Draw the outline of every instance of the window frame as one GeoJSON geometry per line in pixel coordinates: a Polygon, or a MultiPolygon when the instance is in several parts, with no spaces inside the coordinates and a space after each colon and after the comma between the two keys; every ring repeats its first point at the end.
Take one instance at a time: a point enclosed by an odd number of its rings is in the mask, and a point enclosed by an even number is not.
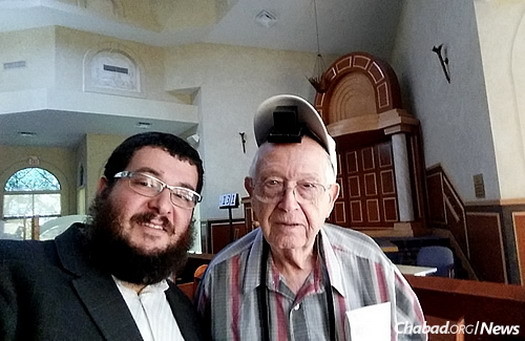
{"type": "MultiPolygon", "coordinates": [[[[26,230],[22,233],[23,239],[33,239],[32,233],[33,235],[32,227],[34,218],[38,217],[38,225],[41,226],[45,221],[57,218],[62,216],[63,208],[64,187],[60,178],[56,173],[40,165],[27,165],[10,172],[9,176],[3,181],[1,190],[2,196],[0,203],[1,203],[1,220],[5,223],[23,220],[23,229],[26,230]],[[42,189],[34,190],[6,190],[7,183],[15,174],[29,168],[36,168],[44,170],[56,179],[59,189],[57,190],[40,190],[42,189]],[[30,215],[14,216],[16,215],[6,216],[5,197],[12,195],[31,195],[31,207],[32,211],[30,215]],[[33,215],[35,204],[35,195],[40,195],[42,194],[58,194],[60,206],[58,213],[38,215],[40,214],[33,215]]],[[[0,231],[6,235],[4,231],[0,231]]],[[[1,239],[4,236],[0,236],[1,239]]]]}

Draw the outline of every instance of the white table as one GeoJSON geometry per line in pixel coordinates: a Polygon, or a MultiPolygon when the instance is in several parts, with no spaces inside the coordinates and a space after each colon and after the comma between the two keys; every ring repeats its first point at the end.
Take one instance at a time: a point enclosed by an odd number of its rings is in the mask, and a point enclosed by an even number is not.
{"type": "Polygon", "coordinates": [[[402,274],[406,275],[423,276],[434,273],[437,271],[437,267],[428,267],[418,266],[408,265],[396,264],[396,265],[402,274]]]}

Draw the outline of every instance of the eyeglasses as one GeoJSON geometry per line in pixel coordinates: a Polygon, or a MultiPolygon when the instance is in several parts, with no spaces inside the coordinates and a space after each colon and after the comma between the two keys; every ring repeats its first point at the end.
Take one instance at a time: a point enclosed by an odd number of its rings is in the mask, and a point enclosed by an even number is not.
{"type": "MultiPolygon", "coordinates": [[[[284,181],[276,179],[268,179],[264,181],[256,183],[254,190],[255,197],[262,202],[269,203],[274,203],[280,201],[284,196],[287,189],[289,188],[284,181]]],[[[320,198],[331,186],[325,186],[319,183],[308,181],[297,181],[295,186],[291,186],[291,188],[295,198],[299,203],[314,202],[320,198]]]]}
{"type": "Polygon", "coordinates": [[[149,197],[154,197],[158,195],[166,188],[170,191],[170,200],[173,205],[181,208],[188,209],[194,208],[197,203],[201,201],[201,195],[191,189],[175,186],[171,186],[151,175],[139,172],[122,171],[115,174],[113,178],[127,178],[129,187],[137,193],[149,197]]]}

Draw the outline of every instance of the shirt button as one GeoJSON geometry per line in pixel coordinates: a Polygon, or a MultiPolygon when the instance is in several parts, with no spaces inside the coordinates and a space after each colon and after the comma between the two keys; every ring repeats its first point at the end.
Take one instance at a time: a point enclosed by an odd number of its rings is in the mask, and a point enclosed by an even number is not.
{"type": "Polygon", "coordinates": [[[297,304],[293,309],[296,311],[300,309],[300,304],[297,304]]]}

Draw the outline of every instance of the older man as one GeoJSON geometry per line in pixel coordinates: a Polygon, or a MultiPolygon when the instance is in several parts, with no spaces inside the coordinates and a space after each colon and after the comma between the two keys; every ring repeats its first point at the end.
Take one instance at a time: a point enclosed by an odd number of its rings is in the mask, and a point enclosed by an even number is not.
{"type": "Polygon", "coordinates": [[[259,148],[245,183],[260,227],[222,251],[211,263],[202,281],[197,299],[198,309],[210,324],[213,338],[220,340],[347,340],[364,330],[352,319],[364,306],[378,311],[373,315],[377,326],[364,331],[366,340],[372,340],[377,328],[385,327],[388,339],[425,339],[426,335],[404,335],[398,333],[397,323],[422,325],[423,317],[417,298],[401,274],[370,238],[360,233],[325,223],[333,207],[339,192],[336,176],[337,163],[334,143],[315,109],[303,99],[292,95],[279,95],[266,100],[259,108],[254,121],[255,135],[259,148]]]}
{"type": "Polygon", "coordinates": [[[171,134],[151,132],[133,136],[125,140],[111,155],[105,167],[104,176],[100,179],[97,196],[91,208],[92,221],[87,224],[74,224],[53,241],[0,241],[0,340],[192,340],[207,339],[206,334],[190,301],[168,278],[183,265],[192,239],[192,215],[195,205],[199,202],[203,181],[202,162],[197,152],[183,140],[171,134]]]}

